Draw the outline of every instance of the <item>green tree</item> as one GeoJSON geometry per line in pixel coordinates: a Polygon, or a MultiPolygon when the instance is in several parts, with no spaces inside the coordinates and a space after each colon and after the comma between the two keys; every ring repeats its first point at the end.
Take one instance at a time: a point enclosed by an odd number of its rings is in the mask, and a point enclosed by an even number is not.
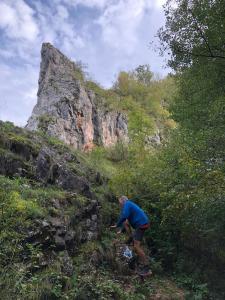
{"type": "Polygon", "coordinates": [[[133,78],[141,83],[146,86],[150,86],[150,85],[152,82],[153,74],[150,69],[150,67],[147,63],[146,65],[139,65],[131,74],[133,78]]]}
{"type": "Polygon", "coordinates": [[[225,60],[225,9],[224,2],[219,0],[203,0],[199,1],[183,0],[168,0],[165,6],[165,10],[166,22],[165,26],[160,29],[158,33],[161,43],[161,49],[162,53],[168,52],[171,56],[168,62],[169,66],[176,70],[180,70],[191,65],[192,63],[204,60],[223,61],[225,60]]]}
{"type": "Polygon", "coordinates": [[[224,250],[225,241],[223,232],[225,211],[224,198],[225,166],[224,158],[225,152],[225,90],[224,86],[225,78],[225,7],[223,1],[192,1],[184,0],[172,1],[168,0],[165,7],[166,21],[165,27],[161,28],[158,35],[161,41],[161,51],[169,51],[170,57],[168,64],[176,73],[178,88],[178,93],[171,103],[170,110],[174,119],[179,125],[172,135],[169,144],[161,157],[164,162],[164,168],[163,172],[168,177],[162,176],[161,179],[163,188],[160,189],[160,198],[164,205],[162,209],[162,226],[176,233],[175,239],[168,233],[168,239],[177,251],[174,257],[178,257],[178,253],[186,254],[185,270],[190,270],[193,261],[198,257],[196,267],[205,269],[199,276],[204,280],[210,281],[213,288],[225,285],[221,275],[222,270],[219,266],[225,267],[224,250]]]}

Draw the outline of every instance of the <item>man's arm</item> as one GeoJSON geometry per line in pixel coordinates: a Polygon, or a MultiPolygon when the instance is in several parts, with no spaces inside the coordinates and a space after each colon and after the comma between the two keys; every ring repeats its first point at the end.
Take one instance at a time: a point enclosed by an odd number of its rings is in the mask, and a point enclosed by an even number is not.
{"type": "Polygon", "coordinates": [[[116,225],[116,227],[121,227],[121,226],[126,219],[128,219],[130,212],[129,207],[129,203],[126,202],[123,207],[120,217],[116,225]]]}

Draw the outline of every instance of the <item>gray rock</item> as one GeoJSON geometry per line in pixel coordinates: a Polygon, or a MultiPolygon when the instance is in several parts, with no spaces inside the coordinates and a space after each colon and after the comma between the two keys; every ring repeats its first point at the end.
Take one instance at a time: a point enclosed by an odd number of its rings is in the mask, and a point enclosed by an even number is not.
{"type": "MultiPolygon", "coordinates": [[[[82,194],[87,197],[92,199],[96,196],[94,194],[91,190],[89,181],[84,177],[80,176],[76,174],[71,170],[67,166],[59,155],[53,150],[46,147],[43,147],[40,151],[37,157],[36,164],[36,175],[37,179],[45,183],[49,183],[58,185],[59,187],[69,191],[75,191],[80,194],[82,194]]],[[[60,209],[60,202],[56,200],[52,202],[53,208],[60,209]]],[[[74,197],[76,194],[74,192],[74,197]]]]}
{"type": "Polygon", "coordinates": [[[58,199],[52,199],[51,202],[53,207],[57,209],[61,209],[59,208],[61,207],[58,199]]]}
{"type": "Polygon", "coordinates": [[[43,220],[41,223],[42,227],[44,228],[49,227],[49,223],[47,221],[43,220]]]}
{"type": "Polygon", "coordinates": [[[67,251],[66,250],[61,253],[60,254],[61,269],[63,273],[67,276],[72,276],[74,271],[73,263],[72,259],[69,255],[67,251]]]}
{"type": "Polygon", "coordinates": [[[64,227],[64,224],[62,220],[58,218],[55,218],[49,217],[49,221],[53,227],[58,228],[60,228],[64,227]]]}
{"type": "Polygon", "coordinates": [[[91,227],[91,221],[92,220],[88,219],[86,221],[86,227],[89,228],[91,227]]]}
{"type": "Polygon", "coordinates": [[[66,246],[64,238],[60,237],[62,236],[55,235],[54,237],[55,247],[56,245],[56,250],[61,250],[65,249],[66,246]]]}
{"type": "Polygon", "coordinates": [[[128,140],[127,118],[122,114],[115,111],[110,111],[99,105],[101,99],[92,91],[87,89],[82,81],[77,74],[79,74],[79,67],[65,56],[58,50],[48,43],[43,43],[41,53],[42,58],[41,63],[39,79],[38,100],[29,119],[26,127],[31,130],[36,130],[40,128],[50,135],[58,138],[67,144],[71,145],[75,148],[83,149],[85,151],[91,150],[95,144],[101,144],[105,146],[109,146],[114,144],[119,140],[128,140]]]}
{"type": "Polygon", "coordinates": [[[97,217],[98,218],[96,214],[95,214],[91,216],[92,221],[97,221],[97,217]]]}
{"type": "Polygon", "coordinates": [[[49,149],[45,147],[43,147],[39,153],[37,159],[37,166],[36,168],[37,178],[42,181],[47,181],[50,175],[51,159],[53,156],[54,158],[53,153],[49,153],[49,149]]]}
{"type": "Polygon", "coordinates": [[[98,226],[97,222],[93,222],[92,220],[90,230],[96,232],[98,227],[98,226]]]}
{"type": "Polygon", "coordinates": [[[75,233],[74,231],[70,230],[68,232],[67,230],[65,237],[65,241],[66,243],[70,243],[74,241],[75,233]]]}
{"type": "Polygon", "coordinates": [[[92,231],[87,231],[87,235],[86,238],[87,236],[87,241],[90,241],[98,239],[97,238],[97,233],[96,233],[92,231]]]}
{"type": "Polygon", "coordinates": [[[16,177],[16,173],[17,174],[19,178],[22,175],[20,171],[25,169],[23,168],[25,165],[23,161],[22,160],[18,160],[18,158],[12,156],[8,156],[4,154],[0,154],[0,174],[8,176],[12,176],[16,177]]]}
{"type": "Polygon", "coordinates": [[[155,134],[151,136],[146,136],[145,140],[146,144],[150,146],[155,146],[153,145],[157,146],[161,144],[162,142],[160,134],[160,132],[158,129],[155,134]]]}

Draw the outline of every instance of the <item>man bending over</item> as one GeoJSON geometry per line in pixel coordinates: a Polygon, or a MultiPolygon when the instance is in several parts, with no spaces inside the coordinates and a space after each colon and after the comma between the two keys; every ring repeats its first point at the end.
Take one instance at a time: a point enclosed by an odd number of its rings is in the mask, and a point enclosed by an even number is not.
{"type": "Polygon", "coordinates": [[[121,208],[121,214],[119,219],[116,225],[112,225],[111,228],[120,228],[124,226],[127,232],[131,234],[131,231],[129,227],[129,223],[135,230],[133,234],[132,234],[134,250],[138,256],[141,263],[142,263],[143,267],[142,273],[149,273],[150,271],[149,272],[148,260],[140,244],[143,238],[145,230],[150,227],[149,226],[149,220],[147,216],[143,210],[136,204],[130,200],[125,196],[121,196],[118,200],[121,208]]]}

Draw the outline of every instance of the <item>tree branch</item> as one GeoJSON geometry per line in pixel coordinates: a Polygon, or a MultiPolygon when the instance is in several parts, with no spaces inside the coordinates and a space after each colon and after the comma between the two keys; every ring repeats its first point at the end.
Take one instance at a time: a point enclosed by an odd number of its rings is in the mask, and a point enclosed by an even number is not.
{"type": "Polygon", "coordinates": [[[188,51],[183,51],[177,48],[177,49],[174,50],[179,53],[185,54],[185,53],[191,56],[198,57],[212,58],[216,58],[225,59],[225,56],[219,55],[214,55],[213,53],[209,55],[201,53],[195,53],[188,51]]]}
{"type": "Polygon", "coordinates": [[[209,51],[211,57],[213,57],[213,53],[209,43],[202,30],[199,24],[197,19],[194,15],[193,11],[190,9],[188,9],[192,17],[195,24],[195,25],[196,30],[200,33],[200,35],[204,41],[209,51]]]}

